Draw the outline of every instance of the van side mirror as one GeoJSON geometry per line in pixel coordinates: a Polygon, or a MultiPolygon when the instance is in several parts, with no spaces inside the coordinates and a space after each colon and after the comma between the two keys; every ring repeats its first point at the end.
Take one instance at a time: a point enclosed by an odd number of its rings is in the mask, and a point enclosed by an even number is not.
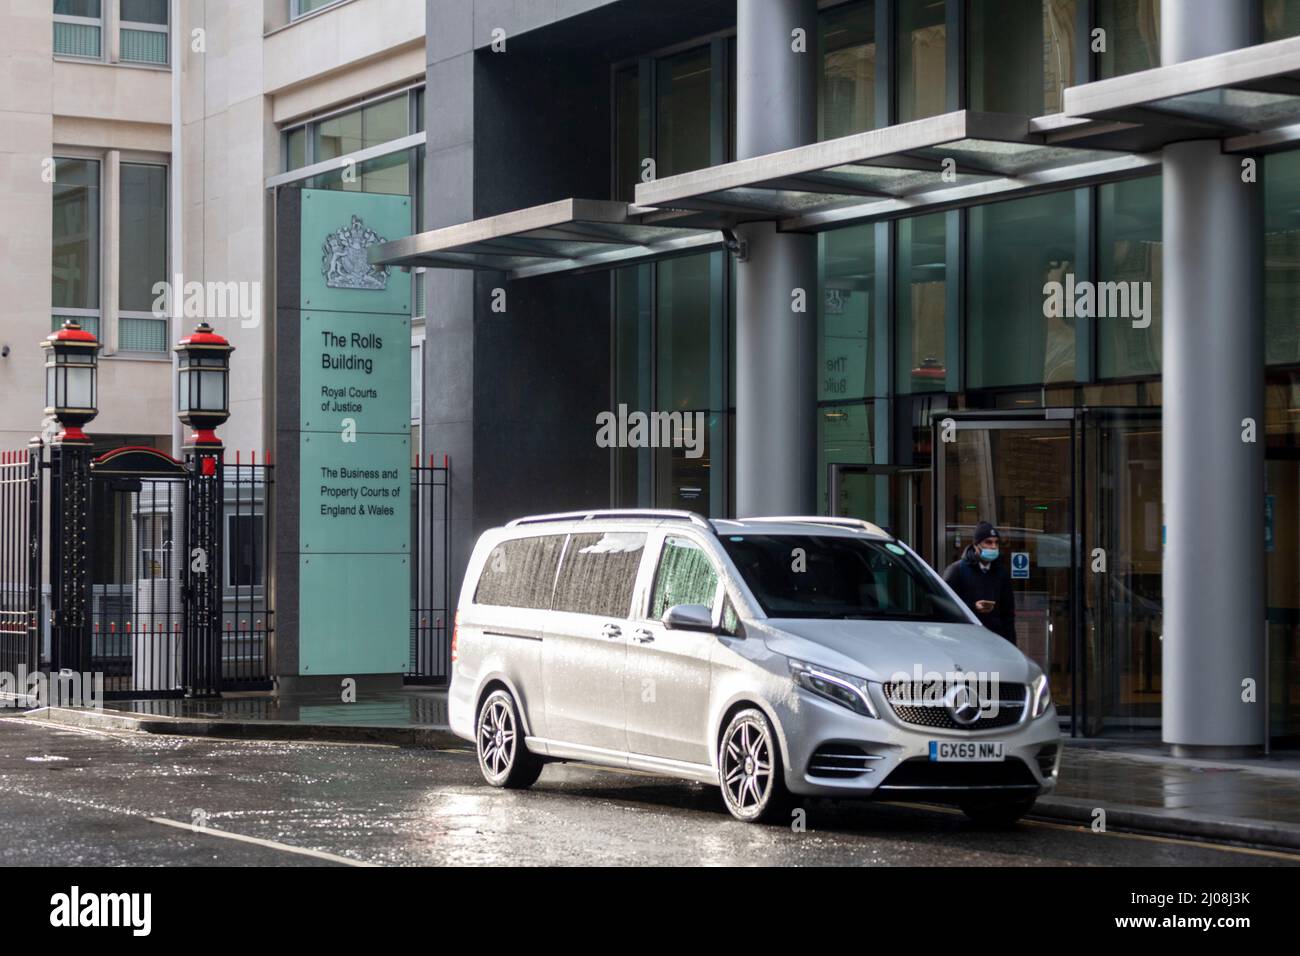
{"type": "Polygon", "coordinates": [[[663,615],[662,622],[667,629],[693,631],[714,632],[711,609],[703,605],[695,604],[683,604],[670,607],[663,615]]]}

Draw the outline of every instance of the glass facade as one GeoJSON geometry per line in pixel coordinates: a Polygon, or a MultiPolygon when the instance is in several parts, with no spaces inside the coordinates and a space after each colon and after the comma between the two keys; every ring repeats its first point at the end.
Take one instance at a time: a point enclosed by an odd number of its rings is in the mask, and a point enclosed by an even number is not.
{"type": "Polygon", "coordinates": [[[874,2],[856,2],[829,9],[819,18],[821,67],[819,75],[818,136],[820,140],[831,139],[875,128],[878,124],[876,71],[877,55],[874,2]]]}
{"type": "Polygon", "coordinates": [[[1096,52],[1098,78],[1110,78],[1160,66],[1160,0],[1096,0],[1095,28],[1104,32],[1093,39],[1093,48],[1096,52]]]}
{"type": "Polygon", "coordinates": [[[941,114],[957,107],[949,94],[948,43],[949,27],[946,21],[947,4],[941,0],[897,0],[896,73],[897,121],[901,123],[941,114]]]}
{"type": "MultiPolygon", "coordinates": [[[[1030,576],[1016,582],[1019,644],[1049,672],[1059,712],[1079,734],[1151,729],[1160,725],[1163,519],[1161,508],[1162,179],[1143,177],[827,231],[818,235],[816,463],[819,510],[877,521],[904,536],[940,569],[965,545],[973,522],[985,517],[1006,529],[1010,549],[1030,554],[1030,576]],[[1089,573],[1095,548],[1110,556],[1106,575],[1089,573]],[[955,440],[940,439],[938,424],[956,421],[955,440]]],[[[1032,116],[1060,111],[1065,87],[1159,65],[1159,0],[1008,0],[999,4],[896,0],[892,19],[879,16],[881,0],[861,0],[821,10],[818,136],[828,139],[964,107],[1032,116]],[[887,76],[875,40],[881,23],[892,23],[894,56],[887,76]],[[964,59],[951,40],[965,35],[964,59]]],[[[715,254],[622,269],[614,277],[614,402],[637,408],[706,412],[706,455],[693,461],[674,450],[635,448],[614,451],[615,505],[680,507],[716,516],[732,514],[735,355],[731,259],[715,254]]],[[[1300,500],[1300,161],[1300,151],[1264,158],[1267,383],[1267,569],[1271,719],[1274,736],[1300,737],[1300,539],[1293,541],[1300,500]]],[[[714,45],[623,66],[612,75],[615,110],[613,194],[631,200],[644,157],[656,157],[660,176],[728,160],[734,111],[719,101],[719,70],[728,64],[714,45]]],[[[1265,39],[1300,34],[1300,3],[1266,0],[1262,5],[1265,39]]]]}
{"type": "Polygon", "coordinates": [[[1076,220],[1080,198],[1088,198],[1081,192],[1062,192],[976,207],[968,212],[968,253],[969,261],[966,381],[971,389],[1068,382],[1076,380],[1076,334],[1080,320],[1048,308],[1045,287],[1050,282],[1060,283],[1067,298],[1071,278],[1085,279],[1076,220]]]}
{"type": "Polygon", "coordinates": [[[1063,88],[1076,83],[1075,45],[1078,31],[1079,0],[1001,0],[997,3],[973,3],[968,7],[969,102],[973,109],[1033,116],[1061,112],[1063,88]]]}

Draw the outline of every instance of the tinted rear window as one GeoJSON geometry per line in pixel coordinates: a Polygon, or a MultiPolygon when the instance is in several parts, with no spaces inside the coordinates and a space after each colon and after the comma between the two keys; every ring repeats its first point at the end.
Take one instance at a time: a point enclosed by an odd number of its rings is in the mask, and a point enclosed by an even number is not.
{"type": "Polygon", "coordinates": [[[792,535],[727,535],[720,540],[768,617],[783,618],[850,618],[968,623],[967,617],[922,563],[896,544],[847,536],[792,535]]]}
{"type": "Polygon", "coordinates": [[[480,604],[549,610],[556,571],[564,541],[564,535],[552,535],[507,540],[494,547],[483,567],[474,596],[475,603],[480,604]]]}
{"type": "Polygon", "coordinates": [[[570,540],[558,581],[553,606],[555,610],[622,618],[629,617],[631,597],[646,541],[645,533],[611,532],[573,535],[570,540]]]}

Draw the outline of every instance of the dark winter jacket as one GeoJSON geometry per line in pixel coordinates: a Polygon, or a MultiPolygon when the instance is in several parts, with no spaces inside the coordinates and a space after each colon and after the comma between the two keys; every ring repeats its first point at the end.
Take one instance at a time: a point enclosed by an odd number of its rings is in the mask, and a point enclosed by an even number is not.
{"type": "Polygon", "coordinates": [[[1015,644],[1015,597],[1008,568],[1001,557],[990,564],[986,570],[981,567],[977,549],[973,545],[967,547],[961,559],[951,564],[943,574],[944,579],[970,608],[984,625],[1015,644]],[[975,609],[977,600],[991,600],[996,602],[994,610],[988,614],[979,613],[975,609]]]}

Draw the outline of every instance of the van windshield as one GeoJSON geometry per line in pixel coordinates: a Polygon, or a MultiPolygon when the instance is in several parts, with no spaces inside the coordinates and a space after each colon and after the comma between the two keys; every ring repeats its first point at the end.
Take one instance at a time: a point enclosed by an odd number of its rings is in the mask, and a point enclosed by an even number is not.
{"type": "Polygon", "coordinates": [[[843,535],[754,535],[721,535],[722,543],[767,616],[777,618],[837,618],[969,623],[965,613],[921,562],[897,544],[843,535]]]}

